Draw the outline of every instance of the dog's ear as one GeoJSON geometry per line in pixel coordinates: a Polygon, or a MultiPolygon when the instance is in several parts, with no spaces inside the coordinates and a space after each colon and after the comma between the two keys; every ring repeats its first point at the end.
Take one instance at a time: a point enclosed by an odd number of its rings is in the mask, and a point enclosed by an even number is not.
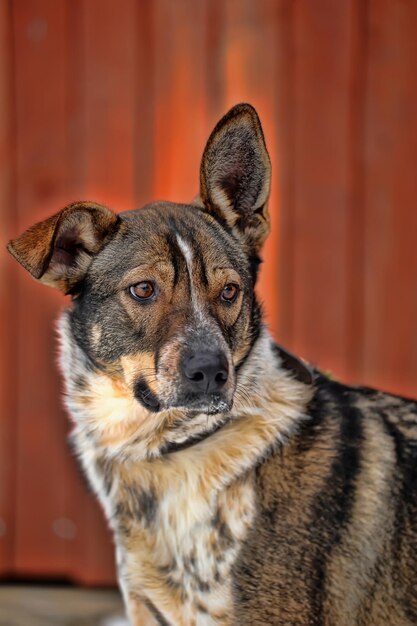
{"type": "Polygon", "coordinates": [[[21,265],[35,278],[66,293],[71,292],[74,288],[84,277],[91,263],[93,256],[101,250],[110,236],[116,231],[119,221],[119,217],[109,209],[101,205],[89,202],[78,202],[69,205],[53,216],[31,227],[19,237],[9,242],[8,250],[21,265]]]}
{"type": "Polygon", "coordinates": [[[270,222],[267,204],[270,188],[270,161],[265,143],[262,129],[257,113],[251,105],[243,103],[235,106],[219,121],[209,138],[202,159],[200,174],[200,191],[201,199],[206,209],[217,214],[242,238],[252,253],[259,252],[269,232],[270,222]]]}

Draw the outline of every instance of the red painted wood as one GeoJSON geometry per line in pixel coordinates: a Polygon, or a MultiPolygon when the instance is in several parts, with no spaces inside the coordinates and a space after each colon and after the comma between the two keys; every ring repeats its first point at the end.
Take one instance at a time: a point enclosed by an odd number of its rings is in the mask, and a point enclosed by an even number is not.
{"type": "MultiPolygon", "coordinates": [[[[14,385],[16,370],[15,346],[17,330],[15,320],[15,291],[16,269],[2,244],[0,248],[0,408],[0,573],[10,572],[12,568],[15,519],[14,512],[15,489],[16,399],[16,389],[14,385]]],[[[13,67],[12,60],[11,13],[9,4],[4,2],[0,4],[0,212],[3,236],[7,237],[14,229],[15,216],[14,145],[14,133],[15,129],[13,87],[12,77],[13,67]]]]}
{"type": "Polygon", "coordinates": [[[224,2],[207,2],[206,25],[206,30],[203,40],[206,57],[205,67],[206,75],[206,81],[204,87],[204,95],[206,102],[208,124],[217,122],[217,118],[224,113],[226,86],[224,75],[224,59],[228,45],[226,15],[227,17],[227,4],[224,2]]]}
{"type": "Polygon", "coordinates": [[[296,26],[295,37],[295,98],[294,229],[294,262],[293,347],[296,352],[343,377],[347,376],[347,330],[349,311],[349,302],[347,296],[348,269],[349,189],[349,104],[352,13],[352,3],[346,0],[335,3],[330,0],[321,0],[315,3],[297,3],[295,11],[296,26]]]}
{"type": "Polygon", "coordinates": [[[155,88],[156,56],[154,32],[154,22],[155,4],[153,0],[142,0],[135,3],[135,12],[133,18],[135,22],[135,57],[136,63],[134,112],[135,120],[134,151],[132,156],[134,163],[134,186],[135,208],[155,200],[154,182],[155,176],[154,168],[155,138],[155,101],[156,97],[155,88]]]}
{"type": "Polygon", "coordinates": [[[290,347],[294,343],[294,277],[296,260],[294,254],[295,221],[294,217],[295,171],[294,165],[295,159],[295,88],[296,84],[295,65],[295,28],[296,24],[295,3],[290,0],[279,2],[276,15],[277,27],[277,66],[275,82],[277,91],[275,120],[277,132],[278,171],[273,173],[274,178],[277,182],[279,191],[279,214],[280,226],[278,234],[277,251],[277,266],[278,280],[276,289],[272,289],[272,298],[276,298],[276,303],[279,313],[277,332],[277,340],[290,347]]]}
{"type": "Polygon", "coordinates": [[[364,144],[367,71],[368,38],[367,19],[367,4],[361,0],[355,0],[351,6],[349,93],[349,116],[348,149],[349,174],[347,196],[349,204],[347,253],[348,257],[347,276],[347,286],[348,315],[346,332],[347,352],[347,374],[350,382],[357,383],[363,382],[364,340],[364,295],[365,289],[364,266],[365,211],[364,202],[364,183],[365,165],[363,148],[364,144]]]}
{"type": "Polygon", "coordinates": [[[190,0],[174,3],[169,0],[155,0],[154,5],[155,13],[154,30],[155,52],[155,173],[155,197],[177,202],[189,202],[199,191],[199,167],[203,149],[207,138],[205,83],[206,66],[210,61],[204,48],[206,33],[207,0],[196,2],[190,0]]]}
{"type": "MultiPolygon", "coordinates": [[[[271,210],[273,229],[266,251],[259,289],[274,335],[296,351],[347,380],[366,383],[417,396],[417,312],[416,183],[417,131],[414,110],[417,87],[415,70],[417,9],[413,2],[318,0],[314,3],[285,0],[228,0],[224,2],[199,0],[22,0],[0,3],[0,208],[7,239],[74,198],[91,198],[124,210],[160,197],[185,202],[198,191],[199,163],[207,136],[220,116],[237,101],[248,100],[259,110],[273,164],[271,210]]],[[[101,510],[87,491],[66,445],[68,423],[60,398],[60,382],[54,363],[55,343],[51,326],[65,300],[51,290],[39,287],[21,270],[1,258],[0,312],[2,353],[0,363],[0,513],[15,530],[15,537],[0,537],[0,573],[13,569],[14,575],[64,577],[87,584],[114,583],[113,550],[101,510]]]]}
{"type": "MultiPolygon", "coordinates": [[[[59,381],[54,363],[55,357],[53,326],[55,317],[62,300],[54,291],[40,288],[25,272],[18,272],[17,289],[17,320],[19,331],[17,347],[18,368],[17,385],[18,398],[17,445],[15,572],[27,576],[36,574],[62,576],[66,574],[66,543],[53,531],[56,521],[65,516],[68,491],[66,434],[67,424],[58,395],[59,381]]],[[[40,218],[51,213],[68,200],[67,187],[70,171],[67,149],[66,69],[67,49],[66,28],[68,3],[51,0],[23,0],[13,4],[17,139],[17,228],[19,232],[40,218]]]]}
{"type": "Polygon", "coordinates": [[[134,175],[133,158],[135,130],[137,121],[136,104],[136,25],[135,0],[124,0],[117,4],[112,0],[85,0],[82,5],[83,24],[84,28],[82,41],[84,56],[82,69],[83,73],[85,153],[85,191],[88,197],[122,210],[131,209],[134,203],[134,175]]]}
{"type": "Polygon", "coordinates": [[[365,353],[364,376],[370,383],[405,394],[417,395],[417,335],[416,331],[417,309],[417,253],[416,249],[417,221],[415,165],[417,161],[417,125],[415,111],[417,92],[417,76],[415,68],[417,56],[415,29],[417,22],[417,4],[413,2],[391,2],[384,0],[370,2],[368,21],[369,38],[368,79],[366,98],[365,177],[365,316],[364,331],[365,353]]]}

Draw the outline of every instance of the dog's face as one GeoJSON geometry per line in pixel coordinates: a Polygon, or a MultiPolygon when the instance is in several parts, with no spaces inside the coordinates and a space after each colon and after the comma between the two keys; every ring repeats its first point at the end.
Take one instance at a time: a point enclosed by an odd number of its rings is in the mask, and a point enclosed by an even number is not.
{"type": "Polygon", "coordinates": [[[258,117],[250,105],[237,105],[219,122],[209,139],[202,159],[200,197],[191,205],[159,202],[138,210],[116,215],[107,208],[91,203],[74,203],[44,222],[34,226],[9,245],[9,250],[35,278],[72,295],[73,303],[69,317],[72,336],[87,358],[91,368],[117,378],[140,404],[151,412],[158,413],[174,408],[183,410],[189,417],[198,414],[213,415],[228,412],[233,404],[238,373],[258,336],[260,318],[254,290],[260,250],[269,230],[268,204],[270,165],[258,117]]]}
{"type": "Polygon", "coordinates": [[[249,260],[234,237],[212,216],[194,206],[159,203],[122,216],[118,232],[93,261],[74,302],[72,328],[75,338],[92,360],[106,369],[119,370],[139,402],[152,411],[178,407],[196,412],[217,413],[231,409],[235,387],[235,369],[243,361],[252,343],[254,306],[252,273],[249,260]]]}

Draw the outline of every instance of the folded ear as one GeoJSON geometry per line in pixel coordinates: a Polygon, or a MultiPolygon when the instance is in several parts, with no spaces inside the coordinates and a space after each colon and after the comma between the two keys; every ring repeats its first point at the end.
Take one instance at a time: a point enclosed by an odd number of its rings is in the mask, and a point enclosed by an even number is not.
{"type": "Polygon", "coordinates": [[[19,237],[9,242],[7,249],[21,265],[35,278],[44,283],[59,289],[65,293],[69,293],[84,277],[92,261],[93,256],[101,250],[109,238],[115,231],[119,222],[119,217],[109,209],[101,205],[89,202],[78,202],[69,205],[53,216],[31,227],[19,237]]]}
{"type": "Polygon", "coordinates": [[[200,174],[200,191],[201,199],[207,209],[220,217],[242,238],[252,253],[259,252],[269,232],[270,222],[267,204],[270,188],[270,162],[264,139],[262,128],[257,113],[251,105],[243,103],[235,106],[220,120],[208,140],[202,159],[200,174]]]}

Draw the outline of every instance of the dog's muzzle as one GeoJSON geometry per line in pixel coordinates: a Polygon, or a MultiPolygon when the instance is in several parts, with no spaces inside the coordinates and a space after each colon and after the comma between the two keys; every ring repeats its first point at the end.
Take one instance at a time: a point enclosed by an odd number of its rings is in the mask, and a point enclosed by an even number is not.
{"type": "Polygon", "coordinates": [[[180,408],[185,410],[189,416],[203,413],[213,415],[229,411],[232,406],[230,383],[229,365],[226,355],[220,351],[203,351],[198,352],[187,352],[181,360],[179,368],[180,378],[175,396],[169,399],[159,398],[151,390],[144,379],[139,379],[135,385],[134,394],[137,400],[150,411],[158,411],[173,408],[180,408]]]}

